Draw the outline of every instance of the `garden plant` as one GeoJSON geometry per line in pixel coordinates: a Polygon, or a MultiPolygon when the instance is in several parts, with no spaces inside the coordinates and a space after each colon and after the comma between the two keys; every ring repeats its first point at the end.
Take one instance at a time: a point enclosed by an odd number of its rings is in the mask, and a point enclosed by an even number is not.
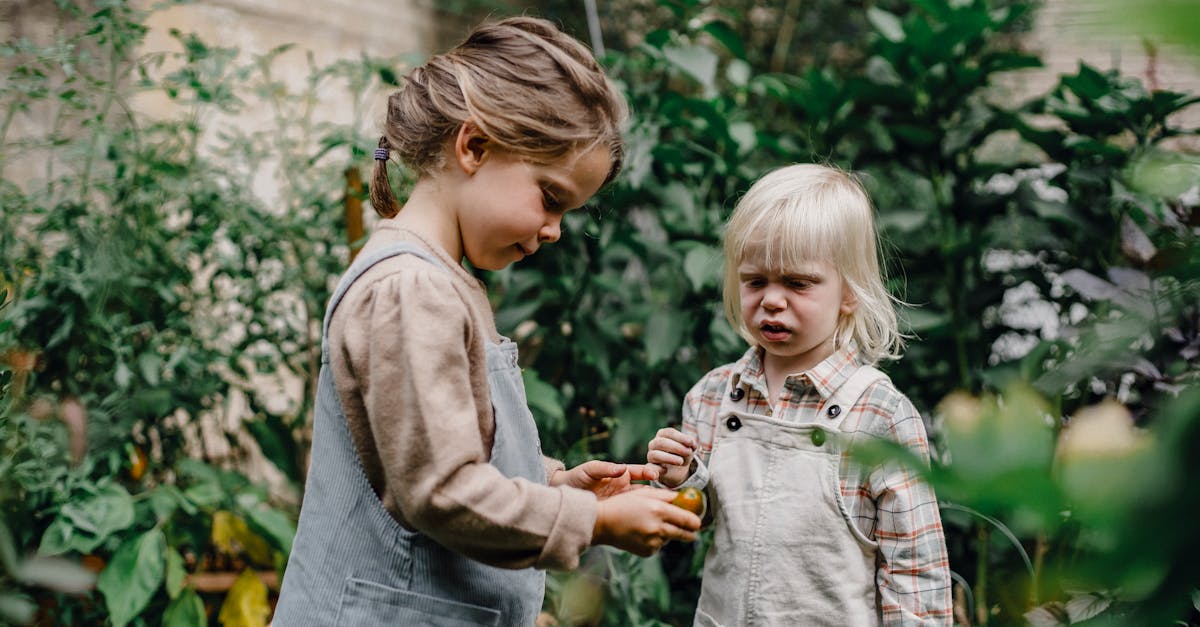
{"type": "MultiPolygon", "coordinates": [[[[744,347],[720,312],[719,230],[737,198],[761,172],[785,162],[826,161],[859,173],[875,201],[910,342],[904,359],[883,366],[928,418],[935,459],[928,475],[939,492],[956,586],[956,622],[970,625],[1200,624],[1200,548],[1190,524],[1200,512],[1195,451],[1200,439],[1200,161],[1176,115],[1199,102],[1192,95],[1149,89],[1134,78],[1082,64],[1047,91],[1017,100],[1006,86],[1042,63],[1013,36],[1038,15],[1031,3],[936,0],[871,3],[843,24],[848,53],[799,55],[794,37],[781,58],[748,25],[754,12],[692,0],[658,0],[643,36],[603,57],[634,110],[624,173],[586,209],[565,216],[562,240],[527,261],[489,276],[500,330],[520,343],[527,393],[547,452],[572,465],[591,458],[641,461],[652,433],[677,420],[682,394],[709,368],[737,357],[744,347]]],[[[345,214],[366,198],[354,175],[367,164],[377,131],[362,103],[397,82],[405,61],[364,57],[312,69],[299,83],[277,76],[277,59],[302,52],[288,46],[257,56],[174,32],[175,53],[142,54],[147,14],[130,3],[57,1],[58,35],[53,42],[4,41],[0,138],[0,622],[55,624],[264,625],[289,548],[303,480],[321,318],[331,282],[345,267],[356,242],[345,214]],[[167,99],[178,113],[158,119],[139,113],[133,101],[148,94],[167,99]],[[350,104],[347,120],[322,122],[318,102],[331,91],[350,104]],[[245,130],[228,122],[251,109],[270,112],[271,128],[245,130]],[[267,203],[253,190],[263,176],[277,181],[280,196],[267,203]],[[33,161],[40,174],[17,180],[15,165],[33,161]],[[52,122],[37,134],[22,130],[34,115],[52,122]]],[[[545,611],[561,625],[690,625],[705,540],[693,545],[670,545],[650,559],[594,548],[579,571],[552,576],[545,611]]],[[[887,459],[899,453],[880,449],[860,453],[887,459]]]]}

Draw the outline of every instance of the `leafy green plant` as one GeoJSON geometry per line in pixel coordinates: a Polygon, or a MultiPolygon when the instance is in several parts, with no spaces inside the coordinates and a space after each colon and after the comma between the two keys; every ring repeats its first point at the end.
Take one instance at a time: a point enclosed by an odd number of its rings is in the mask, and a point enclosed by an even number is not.
{"type": "MultiPolygon", "coordinates": [[[[831,161],[862,173],[877,204],[899,295],[915,306],[903,312],[913,338],[905,358],[887,370],[935,422],[931,432],[942,455],[937,467],[955,575],[971,608],[960,607],[960,618],[982,624],[1020,623],[1031,608],[1069,601],[1065,585],[1054,573],[1079,556],[1083,524],[1060,518],[1072,505],[1054,478],[1054,450],[1060,420],[1110,395],[1118,395],[1148,424],[1175,392],[1194,385],[1195,277],[1194,201],[1144,185],[1162,170],[1142,170],[1156,154],[1178,169],[1179,159],[1161,147],[1163,140],[1192,131],[1171,126],[1172,115],[1195,101],[1188,95],[1146,91],[1134,80],[1084,67],[1049,93],[1023,105],[1006,98],[996,78],[1041,64],[1002,36],[1027,22],[1031,4],[928,1],[867,13],[875,33],[859,64],[816,67],[794,74],[766,73],[746,60],[740,40],[708,13],[672,3],[686,27],[650,32],[640,48],[612,57],[614,72],[626,86],[636,115],[625,177],[598,203],[610,210],[568,229],[556,252],[501,275],[501,320],[512,310],[512,326],[526,345],[535,391],[568,411],[539,416],[569,455],[599,455],[635,460],[655,429],[676,420],[679,397],[700,374],[743,350],[721,319],[717,281],[719,225],[738,195],[761,170],[788,161],[831,161]],[[1006,404],[981,418],[980,449],[955,455],[936,408],[959,391],[988,394],[1006,404]],[[1033,321],[1016,313],[1035,305],[1043,315],[1033,321]],[[1138,344],[1150,328],[1154,342],[1138,344]],[[515,327],[530,315],[539,323],[515,327]]],[[[694,606],[694,568],[679,570],[668,559],[675,605],[694,606]]],[[[626,589],[609,586],[617,608],[637,603],[626,589]]]]}
{"type": "MultiPolygon", "coordinates": [[[[1085,66],[1023,105],[1007,101],[996,78],[1040,63],[1004,35],[1031,19],[1025,2],[926,0],[873,5],[847,32],[868,42],[848,57],[773,68],[768,47],[746,40],[747,15],[697,2],[664,2],[665,26],[605,59],[635,111],[625,172],[589,211],[568,214],[561,242],[523,264],[490,276],[499,328],[521,343],[527,393],[549,452],[573,464],[594,457],[639,461],[654,430],[677,420],[681,396],[706,370],[743,352],[719,309],[720,226],[737,198],[762,171],[788,161],[830,161],[862,173],[879,209],[898,294],[915,306],[904,313],[914,338],[904,359],[886,369],[927,414],[939,456],[930,476],[942,496],[961,621],[975,624],[1156,623],[1196,618],[1189,604],[1197,551],[1186,526],[1196,496],[1184,478],[1194,472],[1200,287],[1196,160],[1168,149],[1165,140],[1195,131],[1173,126],[1174,114],[1197,101],[1189,95],[1149,91],[1126,77],[1085,66]],[[1097,424],[1121,424],[1118,445],[1079,448],[1097,424]],[[1044,315],[1034,322],[1015,314],[1037,307],[1044,315]]],[[[320,320],[329,285],[348,258],[342,202],[363,197],[347,170],[373,147],[360,120],[376,85],[394,83],[404,61],[363,58],[310,69],[303,81],[284,80],[275,67],[291,46],[253,57],[174,32],[178,52],[136,56],[146,14],[119,1],[88,10],[60,1],[65,29],[52,45],[8,41],[0,50],[10,77],[1,85],[0,242],[0,497],[3,616],[19,622],[42,610],[67,623],[262,622],[269,593],[257,574],[279,571],[289,548],[295,506],[284,496],[302,480],[320,320]],[[209,445],[241,457],[255,447],[281,472],[275,492],[253,482],[209,445]],[[243,401],[251,413],[243,432],[202,433],[201,423],[243,401]],[[155,120],[135,114],[129,98],[144,91],[165,95],[180,115],[155,120]],[[348,93],[351,122],[319,122],[317,93],[348,93]],[[251,191],[255,180],[274,175],[282,185],[278,201],[268,208],[251,191]],[[12,134],[32,110],[55,122],[42,136],[12,134]],[[12,164],[45,155],[44,176],[14,181],[12,164]],[[248,111],[269,111],[272,128],[244,131],[231,122],[248,111]],[[228,573],[229,592],[209,592],[197,575],[228,573]]],[[[671,545],[653,560],[596,550],[580,572],[552,577],[545,610],[565,624],[684,624],[692,619],[705,543],[671,545]]]]}
{"type": "Polygon", "coordinates": [[[44,178],[2,181],[4,211],[0,216],[0,290],[0,431],[5,434],[0,469],[0,499],[16,553],[33,556],[4,563],[19,592],[13,620],[31,618],[23,599],[37,599],[41,621],[51,616],[65,624],[208,624],[209,614],[223,622],[261,624],[269,613],[268,590],[258,577],[279,579],[294,532],[295,489],[303,471],[307,421],[319,354],[319,325],[332,276],[344,267],[350,248],[345,240],[342,208],[346,163],[365,154],[359,130],[365,98],[400,62],[364,59],[316,67],[297,86],[274,75],[287,46],[248,60],[235,49],[211,46],[190,34],[173,32],[178,52],[139,54],[147,13],[123,1],[92,8],[60,1],[61,33],[49,48],[25,41],[5,43],[2,53],[15,78],[0,86],[6,133],[33,111],[54,122],[42,134],[5,135],[0,164],[12,164],[30,154],[45,158],[44,178]],[[37,572],[46,564],[79,563],[98,573],[94,590],[47,588],[37,572]],[[236,470],[256,448],[281,471],[274,494],[236,470]],[[321,122],[315,111],[318,93],[331,89],[347,93],[351,122],[321,122]],[[229,124],[215,141],[208,130],[253,106],[270,112],[276,128],[245,130],[229,124]],[[276,204],[267,208],[250,189],[276,163],[283,188],[276,204]],[[136,114],[132,99],[150,93],[164,95],[176,113],[162,119],[136,114]],[[244,430],[206,429],[243,402],[250,408],[244,430]],[[241,571],[244,576],[217,586],[199,583],[207,573],[241,571]],[[293,399],[279,391],[286,383],[304,390],[293,399]]]}

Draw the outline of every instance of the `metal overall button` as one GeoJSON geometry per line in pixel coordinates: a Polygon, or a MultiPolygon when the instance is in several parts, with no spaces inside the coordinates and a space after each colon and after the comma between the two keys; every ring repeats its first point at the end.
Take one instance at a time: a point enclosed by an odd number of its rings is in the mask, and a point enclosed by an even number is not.
{"type": "Polygon", "coordinates": [[[741,428],[742,424],[739,418],[732,415],[727,418],[726,423],[727,428],[732,431],[735,431],[741,428]]]}
{"type": "Polygon", "coordinates": [[[841,411],[840,406],[836,405],[832,405],[827,409],[827,414],[830,419],[835,418],[840,415],[841,411]]]}
{"type": "Polygon", "coordinates": [[[814,445],[818,447],[822,446],[826,440],[826,434],[824,430],[818,428],[813,430],[811,436],[811,440],[814,445]]]}
{"type": "Polygon", "coordinates": [[[731,400],[735,401],[740,401],[744,396],[744,391],[741,387],[736,387],[730,392],[730,396],[731,400]]]}

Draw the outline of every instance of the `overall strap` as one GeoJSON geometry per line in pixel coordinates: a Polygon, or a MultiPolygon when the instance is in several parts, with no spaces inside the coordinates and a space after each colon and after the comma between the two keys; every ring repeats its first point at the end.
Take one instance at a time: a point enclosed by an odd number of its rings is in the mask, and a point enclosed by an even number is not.
{"type": "Polygon", "coordinates": [[[443,270],[448,271],[443,263],[429,252],[413,242],[397,242],[382,247],[365,254],[359,255],[342,277],[329,301],[323,321],[322,334],[322,363],[327,363],[329,359],[328,348],[328,334],[330,322],[334,312],[351,285],[364,273],[381,261],[403,254],[411,254],[427,261],[443,270]]]}
{"type": "Polygon", "coordinates": [[[871,385],[880,380],[888,380],[887,375],[873,366],[862,365],[826,400],[818,414],[833,419],[843,418],[848,411],[859,399],[871,385]]]}

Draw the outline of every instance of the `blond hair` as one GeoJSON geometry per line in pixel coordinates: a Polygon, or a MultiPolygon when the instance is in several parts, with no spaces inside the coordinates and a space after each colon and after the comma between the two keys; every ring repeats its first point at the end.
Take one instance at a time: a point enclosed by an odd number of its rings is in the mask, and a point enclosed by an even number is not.
{"type": "MultiPolygon", "coordinates": [[[[500,149],[537,163],[548,163],[577,151],[586,152],[597,146],[607,147],[612,165],[604,183],[611,181],[620,169],[624,151],[621,133],[628,116],[627,104],[587,47],[546,20],[528,17],[515,17],[480,25],[458,46],[429,60],[409,74],[403,87],[389,96],[384,133],[378,146],[398,154],[402,162],[419,176],[431,175],[445,165],[447,143],[465,122],[470,121],[500,149]]],[[[369,194],[376,211],[383,217],[393,217],[399,210],[387,177],[386,160],[376,160],[369,194]]]]}
{"type": "Polygon", "coordinates": [[[788,272],[814,261],[832,263],[858,304],[853,312],[839,315],[834,337],[835,347],[842,348],[853,342],[863,362],[871,365],[882,359],[898,359],[904,338],[899,329],[896,307],[900,302],[887,292],[880,263],[872,203],[856,177],[834,167],[812,164],[797,164],[773,170],[756,181],[737,204],[724,232],[724,306],[726,317],[742,337],[753,344],[753,337],[742,319],[737,267],[751,254],[771,272],[788,272]]]}

